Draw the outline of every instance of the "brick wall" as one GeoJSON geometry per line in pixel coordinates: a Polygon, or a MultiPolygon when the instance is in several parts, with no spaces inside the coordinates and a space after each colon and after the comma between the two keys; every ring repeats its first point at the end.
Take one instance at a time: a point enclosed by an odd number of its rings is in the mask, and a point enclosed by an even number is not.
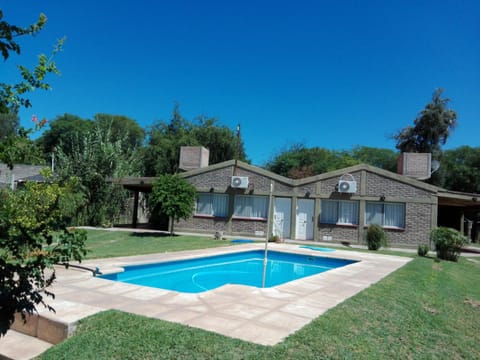
{"type": "Polygon", "coordinates": [[[382,195],[394,197],[401,197],[406,199],[411,198],[417,198],[429,199],[431,195],[428,191],[403,183],[372,173],[368,172],[366,176],[366,196],[377,196],[382,195]]]}
{"type": "MultiPolygon", "coordinates": [[[[287,181],[274,180],[274,196],[282,196],[303,197],[308,190],[311,199],[315,199],[315,214],[319,214],[319,206],[322,199],[331,198],[359,201],[359,209],[364,208],[365,201],[380,201],[380,197],[385,196],[385,202],[400,202],[405,203],[405,230],[394,230],[386,229],[391,245],[415,246],[420,243],[428,243],[429,234],[432,226],[432,214],[435,204],[434,194],[427,189],[397,180],[395,176],[390,177],[363,169],[351,173],[357,183],[357,192],[353,194],[339,194],[335,189],[341,176],[334,176],[327,178],[323,178],[295,187],[287,181]],[[366,181],[362,187],[362,180],[366,181]]],[[[208,191],[213,188],[215,193],[230,193],[230,210],[233,211],[233,204],[234,194],[268,195],[270,188],[270,184],[272,180],[262,169],[258,173],[241,167],[237,169],[236,176],[249,176],[249,189],[230,189],[230,183],[233,172],[233,165],[191,176],[186,178],[191,183],[201,192],[208,191]]],[[[267,233],[267,221],[237,219],[233,218],[216,218],[194,217],[186,221],[181,221],[174,226],[179,231],[203,232],[212,234],[216,231],[222,231],[227,235],[236,235],[255,236],[256,231],[267,233]]],[[[333,242],[348,241],[352,243],[363,243],[366,229],[363,223],[358,226],[336,226],[319,224],[318,217],[315,222],[314,237],[315,241],[324,241],[324,236],[330,236],[333,242]]],[[[292,230],[293,232],[296,215],[293,211],[291,215],[292,230]]]]}

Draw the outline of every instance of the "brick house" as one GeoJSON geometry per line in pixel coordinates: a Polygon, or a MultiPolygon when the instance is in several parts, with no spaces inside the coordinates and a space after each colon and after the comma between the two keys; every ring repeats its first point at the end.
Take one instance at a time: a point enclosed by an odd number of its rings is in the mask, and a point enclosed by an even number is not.
{"type": "MultiPolygon", "coordinates": [[[[218,231],[225,235],[251,237],[263,237],[273,234],[285,239],[331,242],[348,242],[354,244],[364,243],[366,229],[370,223],[380,224],[387,233],[390,243],[396,246],[414,246],[429,242],[429,231],[438,226],[450,226],[464,232],[464,215],[467,210],[480,210],[476,195],[448,191],[407,176],[394,173],[368,165],[362,164],[302,179],[294,180],[239,161],[231,160],[225,162],[188,171],[179,174],[197,188],[194,216],[186,220],[181,220],[175,224],[176,231],[212,234],[218,231]]],[[[131,190],[149,192],[153,178],[136,178],[132,179],[120,179],[116,182],[131,190]]]]}
{"type": "Polygon", "coordinates": [[[266,236],[266,232],[288,239],[359,243],[363,242],[365,230],[369,223],[379,223],[385,229],[392,244],[403,245],[416,245],[420,243],[427,243],[430,230],[437,225],[438,191],[436,187],[411,178],[366,165],[359,165],[299,180],[292,180],[241,162],[228,161],[223,163],[183,173],[182,176],[195,186],[198,192],[194,216],[187,221],[181,220],[176,226],[177,231],[188,231],[212,233],[220,230],[226,235],[249,236],[266,236]],[[246,182],[237,187],[231,178],[246,182]]]}

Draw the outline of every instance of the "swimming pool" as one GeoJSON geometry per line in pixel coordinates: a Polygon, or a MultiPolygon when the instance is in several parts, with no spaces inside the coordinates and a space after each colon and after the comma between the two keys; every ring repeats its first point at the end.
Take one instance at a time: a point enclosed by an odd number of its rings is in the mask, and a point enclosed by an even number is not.
{"type": "MultiPolygon", "coordinates": [[[[105,279],[158,288],[189,293],[197,293],[214,289],[226,284],[237,284],[258,287],[262,287],[263,264],[264,250],[254,250],[220,255],[183,260],[171,261],[153,264],[125,266],[123,272],[101,275],[100,277],[105,279]]],[[[274,251],[268,251],[265,287],[273,287],[291,281],[355,263],[357,261],[274,251]]]]}

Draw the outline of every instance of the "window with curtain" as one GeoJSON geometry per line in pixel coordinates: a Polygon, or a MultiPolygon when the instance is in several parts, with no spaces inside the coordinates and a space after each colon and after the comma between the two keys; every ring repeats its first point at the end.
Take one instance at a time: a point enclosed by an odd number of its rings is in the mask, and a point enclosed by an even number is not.
{"type": "Polygon", "coordinates": [[[238,217],[251,218],[255,218],[266,219],[267,217],[268,204],[267,202],[268,198],[265,196],[257,196],[239,195],[235,195],[234,212],[234,216],[238,217]]]}
{"type": "Polygon", "coordinates": [[[366,225],[375,224],[380,225],[384,227],[403,228],[405,227],[405,203],[388,203],[370,202],[366,202],[366,208],[365,221],[366,225]]]}
{"type": "Polygon", "coordinates": [[[196,198],[195,215],[203,215],[219,217],[226,217],[228,214],[228,194],[203,193],[199,193],[196,198]]]}
{"type": "Polygon", "coordinates": [[[320,223],[329,224],[337,224],[354,225],[358,225],[358,201],[334,200],[321,200],[321,206],[320,223]]]}

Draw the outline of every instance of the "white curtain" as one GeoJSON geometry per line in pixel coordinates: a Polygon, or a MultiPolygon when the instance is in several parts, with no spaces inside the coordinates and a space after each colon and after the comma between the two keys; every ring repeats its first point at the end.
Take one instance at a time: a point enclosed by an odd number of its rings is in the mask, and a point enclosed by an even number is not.
{"type": "Polygon", "coordinates": [[[223,194],[202,193],[198,194],[197,193],[196,212],[194,212],[198,215],[205,215],[221,217],[226,217],[228,212],[228,194],[223,194]]]}
{"type": "Polygon", "coordinates": [[[366,224],[374,224],[383,225],[383,203],[366,202],[366,213],[365,220],[366,224]]]}
{"type": "Polygon", "coordinates": [[[390,203],[385,205],[384,210],[385,214],[385,218],[384,225],[386,226],[393,227],[404,228],[404,204],[398,203],[390,203]]]}
{"type": "Polygon", "coordinates": [[[239,217],[254,218],[260,218],[264,219],[267,218],[267,196],[256,196],[240,195],[236,195],[235,198],[234,211],[234,215],[239,217]]]}
{"type": "Polygon", "coordinates": [[[320,222],[326,224],[336,224],[338,217],[338,205],[337,201],[333,200],[321,200],[321,207],[320,222]]]}
{"type": "Polygon", "coordinates": [[[387,227],[405,228],[405,204],[401,203],[388,203],[370,202],[366,202],[366,218],[365,220],[366,224],[376,224],[381,225],[387,227]]]}
{"type": "Polygon", "coordinates": [[[343,224],[348,224],[357,225],[358,223],[358,202],[356,201],[339,201],[338,219],[338,223],[343,224]]]}
{"type": "Polygon", "coordinates": [[[358,224],[358,201],[329,200],[321,200],[321,209],[320,222],[328,224],[348,224],[354,225],[358,224]]]}

